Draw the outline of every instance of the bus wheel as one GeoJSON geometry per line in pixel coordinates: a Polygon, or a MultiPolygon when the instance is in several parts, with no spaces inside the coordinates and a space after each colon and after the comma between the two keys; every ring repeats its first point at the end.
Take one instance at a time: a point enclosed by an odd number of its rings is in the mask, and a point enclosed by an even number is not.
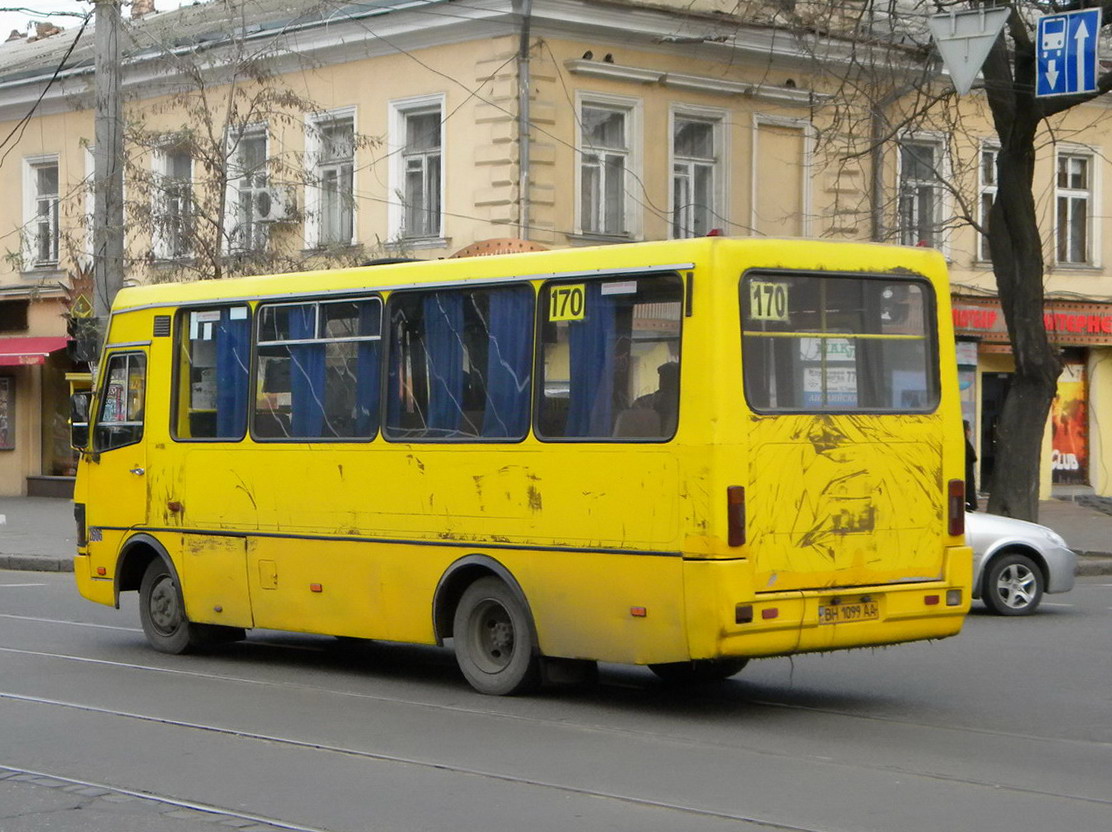
{"type": "Polygon", "coordinates": [[[200,632],[194,632],[196,625],[191,624],[186,617],[181,592],[172,573],[163,560],[156,558],[146,569],[140,585],[140,615],[143,630],[148,641],[154,649],[165,653],[178,654],[186,652],[198,643],[200,632]]]}
{"type": "Polygon", "coordinates": [[[650,664],[649,669],[662,680],[671,684],[703,684],[723,681],[741,671],[749,663],[747,658],[695,660],[682,662],[650,664]]]}
{"type": "Polygon", "coordinates": [[[510,695],[524,693],[536,688],[540,681],[540,661],[533,651],[533,625],[528,610],[503,581],[494,577],[485,577],[474,582],[463,592],[456,610],[453,629],[454,647],[457,662],[467,681],[480,693],[495,695],[510,695]]]}

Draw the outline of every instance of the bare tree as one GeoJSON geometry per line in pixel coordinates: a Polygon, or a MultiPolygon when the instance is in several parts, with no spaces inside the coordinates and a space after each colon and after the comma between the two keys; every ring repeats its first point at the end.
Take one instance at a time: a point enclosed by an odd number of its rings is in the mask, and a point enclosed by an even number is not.
{"type": "MultiPolygon", "coordinates": [[[[1099,76],[1095,93],[1044,98],[1035,96],[1037,67],[1034,31],[1040,15],[1099,5],[1081,0],[967,0],[861,0],[855,3],[838,0],[759,0],[736,3],[733,14],[753,17],[760,6],[766,20],[790,33],[799,48],[813,54],[812,72],[823,99],[813,114],[826,164],[840,171],[859,165],[871,171],[872,183],[852,205],[853,191],[842,192],[832,214],[870,211],[872,239],[910,242],[899,234],[906,195],[891,186],[893,165],[885,157],[901,138],[923,130],[948,136],[949,159],[932,159],[930,167],[939,187],[948,190],[952,211],[939,225],[968,225],[985,235],[1015,361],[1015,374],[998,424],[995,472],[988,508],[993,512],[1029,519],[1036,519],[1043,433],[1062,364],[1058,349],[1050,342],[1043,322],[1045,248],[1039,225],[1034,179],[1037,152],[1065,137],[1062,113],[1112,90],[1112,72],[1099,76]],[[1010,15],[982,70],[982,92],[959,100],[941,68],[925,22],[930,14],[976,7],[1008,7],[1010,15]],[[977,133],[986,119],[995,129],[999,144],[996,175],[998,188],[986,223],[979,217],[975,170],[979,160],[977,133]]],[[[1102,26],[1112,22],[1112,0],[1102,0],[1102,26]]]]}
{"type": "MultiPolygon", "coordinates": [[[[157,81],[130,92],[125,103],[125,160],[128,274],[149,282],[200,279],[355,264],[369,256],[363,247],[339,241],[304,251],[303,223],[311,218],[304,204],[308,189],[332,189],[331,197],[354,211],[353,168],[342,181],[321,182],[310,152],[285,140],[292,134],[303,135],[307,121],[327,132],[328,114],[297,82],[301,73],[312,68],[287,32],[277,26],[268,37],[253,37],[246,3],[230,2],[193,9],[194,18],[169,29],[164,20],[132,21],[126,25],[130,53],[143,56],[132,63],[157,81]]],[[[343,137],[347,154],[380,144],[376,137],[353,132],[343,137]]],[[[68,240],[71,252],[85,249],[80,229],[68,240]]]]}

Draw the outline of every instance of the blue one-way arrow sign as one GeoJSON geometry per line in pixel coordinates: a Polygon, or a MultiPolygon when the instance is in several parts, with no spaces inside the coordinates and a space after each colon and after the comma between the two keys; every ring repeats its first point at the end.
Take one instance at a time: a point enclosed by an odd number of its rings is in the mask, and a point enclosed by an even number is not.
{"type": "Polygon", "coordinates": [[[1040,17],[1038,21],[1036,46],[1038,75],[1035,95],[1041,97],[1092,92],[1096,90],[1097,70],[1097,44],[1100,25],[1101,9],[1095,8],[1040,17]]]}

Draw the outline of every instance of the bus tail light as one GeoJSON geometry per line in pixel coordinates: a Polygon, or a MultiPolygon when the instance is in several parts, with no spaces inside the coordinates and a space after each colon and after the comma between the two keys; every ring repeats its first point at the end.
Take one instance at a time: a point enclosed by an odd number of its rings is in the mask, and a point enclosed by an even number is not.
{"type": "Polygon", "coordinates": [[[741,486],[729,486],[727,490],[728,536],[728,545],[732,547],[742,546],[745,542],[745,489],[741,486]]]}
{"type": "Polygon", "coordinates": [[[964,512],[965,508],[965,484],[963,480],[954,479],[949,481],[948,488],[948,531],[951,536],[959,536],[964,534],[965,526],[964,512]]]}

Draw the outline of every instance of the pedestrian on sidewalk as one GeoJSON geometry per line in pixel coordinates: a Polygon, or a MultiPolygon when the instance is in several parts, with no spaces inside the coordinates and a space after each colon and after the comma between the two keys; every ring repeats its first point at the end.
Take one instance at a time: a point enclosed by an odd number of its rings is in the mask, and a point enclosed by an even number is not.
{"type": "Polygon", "coordinates": [[[968,420],[963,420],[965,445],[965,499],[967,511],[975,511],[978,507],[978,503],[975,479],[975,464],[978,459],[972,442],[971,427],[968,420]]]}

